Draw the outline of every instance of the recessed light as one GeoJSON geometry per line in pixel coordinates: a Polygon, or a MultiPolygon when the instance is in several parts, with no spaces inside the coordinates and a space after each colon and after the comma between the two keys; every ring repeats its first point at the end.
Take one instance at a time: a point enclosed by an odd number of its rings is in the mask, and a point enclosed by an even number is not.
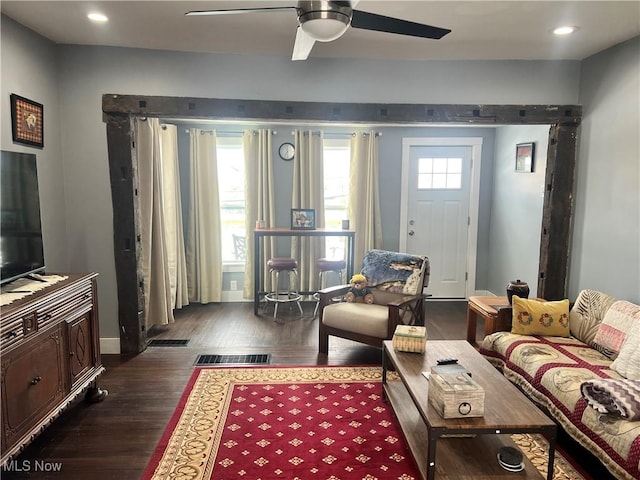
{"type": "Polygon", "coordinates": [[[108,21],[108,17],[102,14],[98,13],[89,13],[87,16],[91,21],[96,22],[102,23],[108,21]]]}
{"type": "Polygon", "coordinates": [[[568,35],[573,33],[577,31],[579,27],[573,26],[562,26],[553,30],[554,35],[568,35]]]}

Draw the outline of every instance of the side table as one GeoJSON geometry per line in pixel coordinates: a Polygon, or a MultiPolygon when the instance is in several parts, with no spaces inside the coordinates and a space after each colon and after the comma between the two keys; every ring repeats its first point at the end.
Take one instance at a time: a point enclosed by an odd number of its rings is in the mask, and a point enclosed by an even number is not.
{"type": "Polygon", "coordinates": [[[470,296],[468,300],[467,321],[467,341],[473,345],[476,345],[476,328],[477,316],[480,316],[484,321],[485,336],[497,331],[497,324],[498,313],[500,309],[510,307],[506,296],[470,296]]]}
{"type": "MultiPolygon", "coordinates": [[[[470,296],[468,300],[467,321],[467,341],[473,345],[476,345],[476,328],[477,316],[479,316],[484,320],[485,336],[506,328],[510,325],[511,317],[511,305],[509,304],[507,296],[470,296]]],[[[534,298],[534,300],[545,301],[543,298],[534,298]]]]}

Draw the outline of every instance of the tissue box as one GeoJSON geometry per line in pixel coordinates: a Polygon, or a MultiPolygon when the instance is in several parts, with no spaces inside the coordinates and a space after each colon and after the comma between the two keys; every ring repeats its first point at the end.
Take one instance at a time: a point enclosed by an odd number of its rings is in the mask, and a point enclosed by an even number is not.
{"type": "Polygon", "coordinates": [[[392,342],[394,350],[403,352],[424,353],[426,344],[427,336],[426,327],[420,326],[398,325],[393,336],[392,342]]]}
{"type": "Polygon", "coordinates": [[[436,374],[430,374],[428,395],[429,401],[443,418],[447,419],[451,418],[480,417],[484,415],[484,405],[485,393],[483,388],[466,373],[462,372],[458,373],[436,374]]]}

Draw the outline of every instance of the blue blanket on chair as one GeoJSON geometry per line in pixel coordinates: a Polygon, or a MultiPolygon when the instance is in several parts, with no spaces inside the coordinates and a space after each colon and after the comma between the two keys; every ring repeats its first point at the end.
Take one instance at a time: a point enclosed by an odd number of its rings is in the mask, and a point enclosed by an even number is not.
{"type": "Polygon", "coordinates": [[[422,293],[422,286],[427,286],[429,271],[429,262],[427,257],[374,249],[367,252],[363,260],[362,274],[367,278],[369,286],[384,290],[409,294],[415,294],[422,293]]]}

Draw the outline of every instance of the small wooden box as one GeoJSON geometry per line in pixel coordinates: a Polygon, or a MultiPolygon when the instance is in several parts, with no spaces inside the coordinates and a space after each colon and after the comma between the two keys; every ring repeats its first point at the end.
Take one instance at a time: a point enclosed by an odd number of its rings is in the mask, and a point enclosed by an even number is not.
{"type": "Polygon", "coordinates": [[[424,353],[427,339],[426,327],[420,326],[402,325],[398,325],[394,333],[392,341],[393,347],[396,351],[419,353],[424,353]]]}
{"type": "Polygon", "coordinates": [[[430,402],[441,415],[445,419],[451,418],[480,417],[484,415],[484,404],[485,394],[484,389],[467,374],[463,372],[439,375],[431,373],[429,377],[429,390],[428,394],[430,402]]]}

